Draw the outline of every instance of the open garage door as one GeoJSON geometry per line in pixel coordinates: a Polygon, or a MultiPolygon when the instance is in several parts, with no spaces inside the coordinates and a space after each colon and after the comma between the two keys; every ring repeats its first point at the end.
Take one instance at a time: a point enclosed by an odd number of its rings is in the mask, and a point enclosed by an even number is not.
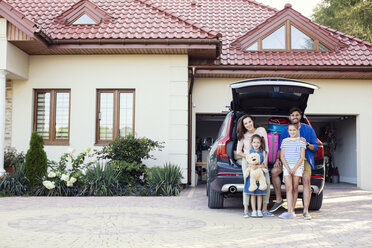
{"type": "Polygon", "coordinates": [[[357,142],[356,123],[356,116],[337,116],[329,115],[325,116],[311,115],[307,115],[319,139],[323,142],[325,149],[325,154],[328,158],[328,161],[326,158],[326,174],[328,181],[335,181],[337,178],[334,168],[338,167],[338,175],[339,182],[351,183],[352,184],[357,184],[357,155],[356,146],[357,142]],[[332,175],[336,176],[332,179],[332,175]]]}
{"type": "Polygon", "coordinates": [[[195,143],[196,145],[195,149],[196,153],[196,166],[195,170],[199,177],[197,182],[201,183],[206,181],[206,172],[207,158],[209,151],[210,146],[211,146],[217,137],[220,128],[226,115],[227,114],[196,114],[196,139],[195,143]]]}

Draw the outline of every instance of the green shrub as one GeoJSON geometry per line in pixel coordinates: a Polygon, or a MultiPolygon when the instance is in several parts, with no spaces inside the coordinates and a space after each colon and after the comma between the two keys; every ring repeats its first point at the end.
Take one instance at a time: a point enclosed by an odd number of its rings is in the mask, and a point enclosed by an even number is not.
{"type": "Polygon", "coordinates": [[[23,163],[19,163],[14,165],[15,169],[15,172],[11,174],[6,174],[4,178],[0,181],[0,191],[4,196],[7,195],[15,195],[19,196],[23,195],[27,192],[28,188],[27,186],[28,182],[27,177],[26,179],[24,165],[23,163]]]}
{"type": "Polygon", "coordinates": [[[43,138],[35,132],[33,132],[31,137],[29,150],[27,152],[25,159],[25,172],[26,176],[29,180],[29,183],[31,187],[41,184],[41,178],[46,175],[47,171],[47,157],[45,152],[43,149],[44,145],[43,138]]]}
{"type": "Polygon", "coordinates": [[[164,167],[154,167],[149,169],[147,173],[147,181],[150,187],[153,187],[157,195],[170,196],[178,195],[180,191],[182,175],[180,167],[178,166],[167,163],[164,167]]]}
{"type": "Polygon", "coordinates": [[[86,175],[85,180],[85,185],[82,194],[92,196],[109,196],[118,195],[117,189],[120,188],[119,180],[120,174],[118,174],[115,168],[115,164],[107,163],[105,167],[97,163],[95,167],[88,169],[86,175]]]}
{"type": "Polygon", "coordinates": [[[100,158],[108,159],[112,160],[123,161],[130,163],[136,162],[137,163],[141,163],[143,159],[154,159],[150,152],[157,149],[161,150],[163,147],[162,143],[144,137],[140,138],[136,138],[132,135],[128,135],[124,137],[119,137],[112,142],[107,146],[102,149],[101,151],[97,152],[100,158]]]}
{"type": "Polygon", "coordinates": [[[119,181],[120,185],[127,185],[131,186],[139,184],[141,185],[145,183],[144,182],[143,178],[145,174],[146,170],[146,166],[144,164],[135,162],[129,163],[131,162],[121,161],[114,161],[110,162],[114,165],[115,169],[119,175],[119,181]]]}

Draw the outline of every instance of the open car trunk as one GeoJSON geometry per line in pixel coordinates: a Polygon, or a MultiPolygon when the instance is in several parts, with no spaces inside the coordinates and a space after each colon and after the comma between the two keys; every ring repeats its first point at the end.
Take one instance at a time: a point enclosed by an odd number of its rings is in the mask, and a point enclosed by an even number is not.
{"type": "Polygon", "coordinates": [[[263,78],[259,79],[256,79],[240,81],[229,85],[232,89],[232,97],[231,108],[234,112],[241,111],[251,114],[258,114],[260,115],[265,114],[288,115],[290,109],[294,107],[300,108],[304,112],[306,108],[309,95],[313,93],[315,89],[319,89],[318,86],[300,81],[281,78],[263,78]]]}

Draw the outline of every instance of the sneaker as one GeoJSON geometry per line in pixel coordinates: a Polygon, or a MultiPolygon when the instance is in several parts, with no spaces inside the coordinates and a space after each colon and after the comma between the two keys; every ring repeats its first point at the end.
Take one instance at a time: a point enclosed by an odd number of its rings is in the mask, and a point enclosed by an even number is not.
{"type": "Polygon", "coordinates": [[[252,211],[251,213],[251,217],[256,218],[257,216],[257,211],[252,211]]]}
{"type": "Polygon", "coordinates": [[[284,204],[283,200],[280,202],[276,202],[273,206],[269,211],[271,213],[275,212],[277,210],[284,204]]]}
{"type": "Polygon", "coordinates": [[[295,214],[293,213],[283,212],[280,216],[279,214],[279,218],[284,219],[291,219],[295,218],[295,214]]]}
{"type": "Polygon", "coordinates": [[[305,220],[311,220],[311,215],[307,212],[303,214],[304,221],[305,220]]]}
{"type": "Polygon", "coordinates": [[[269,212],[267,212],[263,211],[262,214],[263,212],[263,216],[272,217],[276,216],[275,215],[269,212]]]}
{"type": "Polygon", "coordinates": [[[250,217],[248,212],[245,213],[244,212],[242,216],[245,218],[249,218],[250,217]]]}
{"type": "Polygon", "coordinates": [[[258,210],[257,213],[257,217],[262,218],[263,216],[263,214],[261,210],[258,210]]]}

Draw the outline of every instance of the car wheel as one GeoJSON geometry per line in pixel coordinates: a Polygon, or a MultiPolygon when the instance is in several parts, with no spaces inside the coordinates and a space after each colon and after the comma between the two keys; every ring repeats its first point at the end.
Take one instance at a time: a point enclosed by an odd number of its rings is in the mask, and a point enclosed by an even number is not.
{"type": "Polygon", "coordinates": [[[208,207],[213,209],[214,208],[223,208],[223,203],[224,199],[222,194],[212,189],[213,188],[209,186],[208,201],[208,207]]]}
{"type": "Polygon", "coordinates": [[[321,208],[323,199],[323,191],[318,195],[313,195],[311,196],[311,200],[309,206],[309,210],[319,210],[321,208]]]}

